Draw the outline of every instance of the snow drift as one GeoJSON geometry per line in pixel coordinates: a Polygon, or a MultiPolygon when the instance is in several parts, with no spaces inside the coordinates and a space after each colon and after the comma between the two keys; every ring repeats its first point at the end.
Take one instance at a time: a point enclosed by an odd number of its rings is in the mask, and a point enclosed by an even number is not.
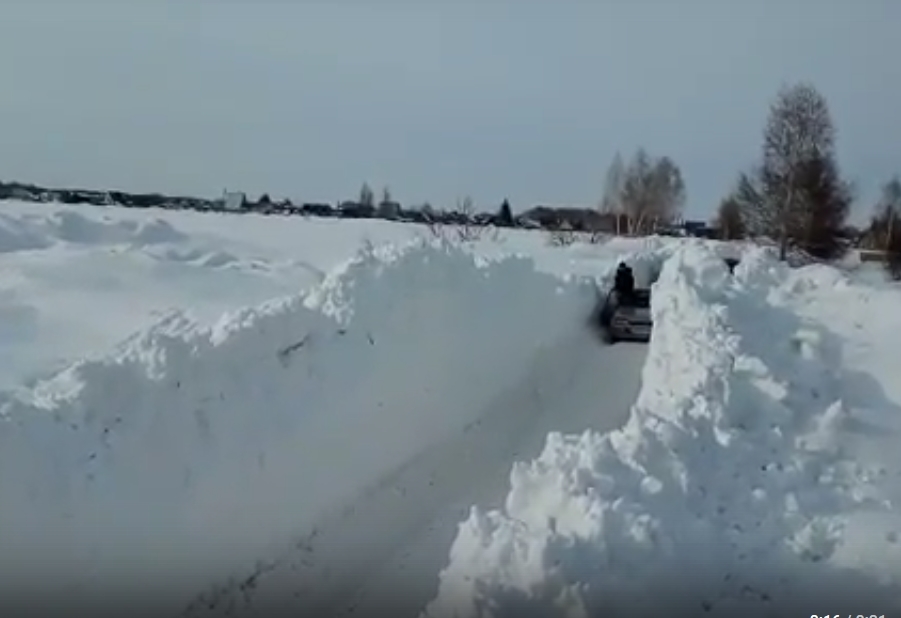
{"type": "Polygon", "coordinates": [[[94,218],[86,216],[73,209],[59,209],[49,214],[30,214],[15,216],[0,213],[0,253],[45,249],[59,242],[81,245],[116,244],[128,244],[134,246],[142,246],[183,241],[187,237],[163,219],[157,218],[142,221],[130,220],[118,221],[108,217],[94,218]]]}
{"type": "Polygon", "coordinates": [[[332,274],[313,293],[272,302],[225,317],[213,327],[203,328],[178,313],[130,340],[108,358],[83,361],[23,395],[7,394],[0,404],[0,597],[7,603],[66,597],[69,609],[110,594],[149,599],[153,590],[188,595],[290,540],[426,447],[471,422],[492,396],[520,380],[521,363],[583,323],[596,296],[590,282],[537,273],[530,259],[516,258],[486,261],[453,248],[417,243],[407,247],[366,250],[332,274]]]}
{"type": "Polygon", "coordinates": [[[514,466],[504,509],[486,512],[476,506],[460,526],[437,597],[422,614],[431,618],[555,616],[637,616],[684,611],[686,615],[810,615],[814,613],[887,614],[898,608],[899,591],[829,561],[842,542],[843,522],[851,511],[891,509],[872,488],[878,473],[849,460],[837,438],[848,413],[842,400],[840,367],[832,344],[822,329],[767,301],[767,293],[786,273],[763,251],[747,251],[733,278],[715,250],[694,244],[674,252],[664,265],[651,302],[655,326],[642,379],[642,390],[626,426],[608,434],[550,435],[539,459],[514,466]]]}

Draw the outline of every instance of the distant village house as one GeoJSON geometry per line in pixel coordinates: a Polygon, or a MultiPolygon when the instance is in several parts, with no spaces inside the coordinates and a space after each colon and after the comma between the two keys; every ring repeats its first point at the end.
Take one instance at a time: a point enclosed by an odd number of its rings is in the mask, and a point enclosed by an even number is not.
{"type": "Polygon", "coordinates": [[[246,194],[242,192],[235,192],[223,191],[222,204],[224,209],[230,211],[238,211],[243,209],[247,203],[246,194]]]}

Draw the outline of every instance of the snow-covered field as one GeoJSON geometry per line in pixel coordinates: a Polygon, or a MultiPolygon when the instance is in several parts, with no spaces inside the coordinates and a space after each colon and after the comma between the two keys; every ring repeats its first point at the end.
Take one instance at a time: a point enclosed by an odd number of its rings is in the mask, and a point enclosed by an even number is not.
{"type": "MultiPolygon", "coordinates": [[[[262,303],[274,297],[296,294],[321,282],[329,270],[352,257],[364,245],[433,237],[425,227],[384,222],[251,216],[236,217],[202,213],[0,202],[0,389],[13,387],[62,367],[88,351],[102,352],[139,329],[150,325],[172,310],[188,310],[198,320],[209,324],[226,311],[262,303]]],[[[546,237],[530,232],[512,231],[497,239],[475,243],[481,254],[524,253],[537,258],[540,270],[555,273],[592,273],[606,266],[609,257],[577,246],[566,252],[546,250],[546,237]]],[[[637,243],[619,240],[616,250],[633,251],[637,243]]]]}
{"type": "Polygon", "coordinates": [[[288,608],[300,613],[414,616],[638,615],[680,610],[718,615],[894,614],[901,599],[901,454],[897,454],[901,377],[901,291],[872,276],[820,266],[788,270],[763,251],[748,250],[733,277],[718,256],[739,249],[697,241],[628,240],[550,248],[543,233],[512,231],[462,247],[432,242],[425,228],[397,224],[2,203],[0,207],[0,497],[0,606],[74,610],[83,607],[190,615],[261,615],[288,608]],[[653,299],[655,330],[650,345],[602,346],[586,328],[596,289],[621,257],[638,266],[639,278],[662,266],[653,299]]]}

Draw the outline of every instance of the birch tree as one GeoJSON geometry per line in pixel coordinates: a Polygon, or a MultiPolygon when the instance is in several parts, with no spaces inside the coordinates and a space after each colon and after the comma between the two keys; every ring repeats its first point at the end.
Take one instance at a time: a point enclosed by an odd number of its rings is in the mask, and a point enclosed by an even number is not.
{"type": "Polygon", "coordinates": [[[786,259],[789,249],[795,246],[821,257],[832,257],[842,250],[840,238],[852,200],[852,187],[841,179],[835,156],[835,131],[826,100],[812,85],[801,83],[781,88],[771,108],[763,136],[761,164],[752,173],[741,175],[733,198],[740,204],[743,222],[751,233],[770,237],[778,242],[781,259],[786,259]]]}

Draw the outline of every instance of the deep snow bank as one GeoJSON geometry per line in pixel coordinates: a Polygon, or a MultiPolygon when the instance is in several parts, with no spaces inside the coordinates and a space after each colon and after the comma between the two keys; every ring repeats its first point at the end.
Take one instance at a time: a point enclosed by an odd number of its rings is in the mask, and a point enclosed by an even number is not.
{"type": "Polygon", "coordinates": [[[186,594],[243,567],[269,547],[284,547],[289,539],[422,450],[473,421],[490,398],[515,383],[525,361],[582,325],[595,297],[591,284],[535,272],[531,260],[516,258],[488,262],[452,248],[417,243],[406,248],[367,250],[328,277],[314,292],[237,313],[204,330],[177,314],[129,341],[110,359],[82,362],[33,390],[28,397],[8,395],[0,408],[0,598],[50,599],[55,591],[66,590],[72,608],[78,605],[77,591],[85,596],[181,590],[186,594]]]}
{"type": "Polygon", "coordinates": [[[653,297],[655,328],[642,378],[642,391],[624,428],[609,434],[550,435],[539,459],[515,465],[504,509],[486,512],[476,507],[461,525],[437,597],[424,611],[431,618],[482,616],[647,616],[684,611],[686,615],[809,615],[817,613],[888,614],[899,601],[875,581],[829,563],[841,541],[844,516],[853,509],[889,509],[872,490],[872,472],[848,460],[836,440],[843,415],[838,368],[821,333],[794,314],[768,303],[764,292],[786,274],[764,251],[748,251],[733,278],[715,250],[692,244],[675,252],[664,266],[653,297]]]}

